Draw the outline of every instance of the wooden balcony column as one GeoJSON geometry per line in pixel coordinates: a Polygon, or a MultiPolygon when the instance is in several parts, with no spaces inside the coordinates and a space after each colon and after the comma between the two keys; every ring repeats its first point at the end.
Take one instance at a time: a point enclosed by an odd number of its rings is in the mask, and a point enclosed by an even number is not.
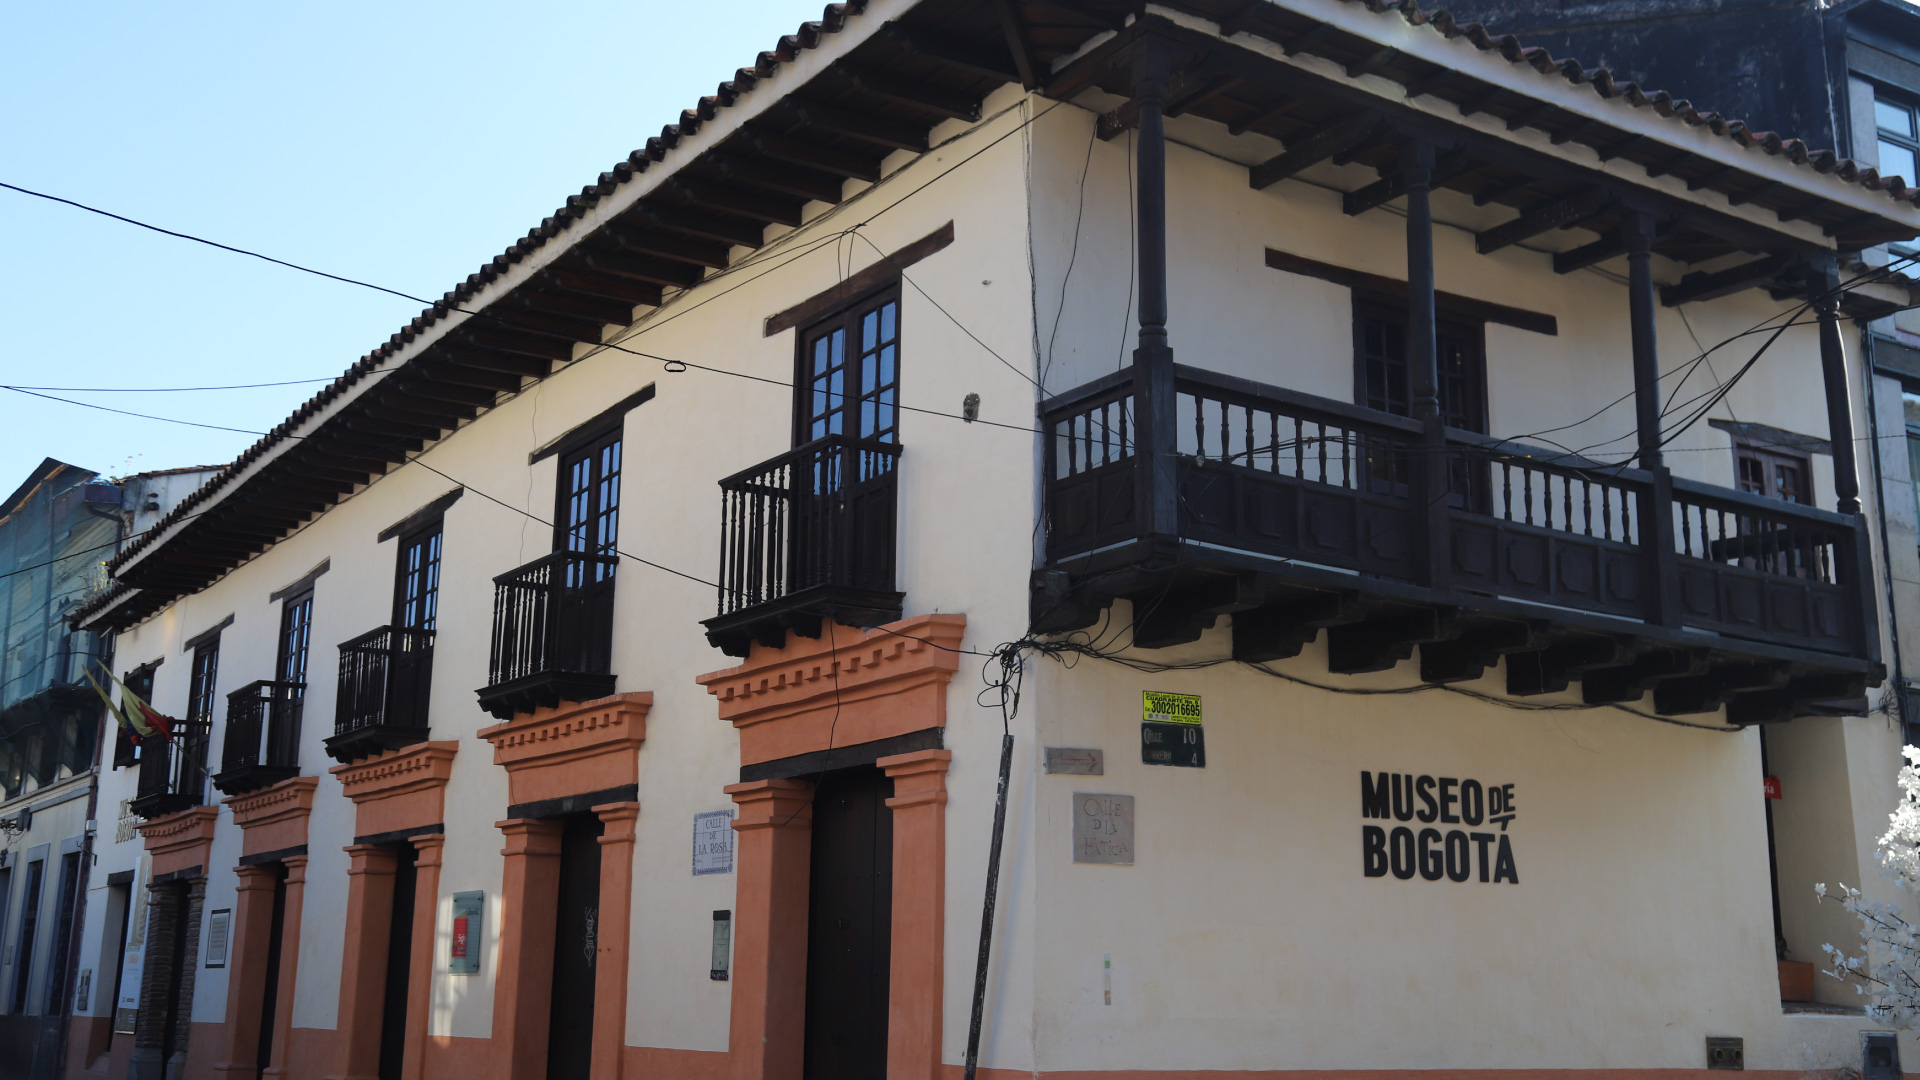
{"type": "Polygon", "coordinates": [[[1133,86],[1139,114],[1136,140],[1138,264],[1138,346],[1134,355],[1135,456],[1143,460],[1135,470],[1137,502],[1143,534],[1169,537],[1178,535],[1176,400],[1173,355],[1167,335],[1166,155],[1163,118],[1171,65],[1167,43],[1149,35],[1134,53],[1133,86]]]}
{"type": "Polygon", "coordinates": [[[1657,228],[1653,215],[1637,211],[1626,215],[1621,227],[1629,268],[1630,334],[1637,434],[1637,465],[1651,474],[1654,481],[1637,506],[1641,548],[1645,554],[1648,579],[1652,587],[1646,590],[1646,620],[1658,624],[1671,624],[1677,619],[1678,570],[1674,536],[1672,477],[1663,460],[1662,410],[1655,316],[1658,306],[1651,265],[1651,247],[1657,228]]]}
{"type": "Polygon", "coordinates": [[[1848,515],[1859,515],[1861,510],[1855,442],[1853,432],[1849,386],[1837,307],[1840,285],[1836,268],[1830,261],[1812,280],[1817,295],[1814,303],[1818,316],[1822,370],[1828,417],[1837,512],[1848,515]]]}
{"type": "Polygon", "coordinates": [[[1401,167],[1406,189],[1406,231],[1408,294],[1408,326],[1405,344],[1412,415],[1424,425],[1424,453],[1416,455],[1412,486],[1424,512],[1416,514],[1415,529],[1423,556],[1414,568],[1425,586],[1446,588],[1449,567],[1448,544],[1450,532],[1449,460],[1437,365],[1437,353],[1433,227],[1430,200],[1435,158],[1433,143],[1415,136],[1401,143],[1401,167]]]}

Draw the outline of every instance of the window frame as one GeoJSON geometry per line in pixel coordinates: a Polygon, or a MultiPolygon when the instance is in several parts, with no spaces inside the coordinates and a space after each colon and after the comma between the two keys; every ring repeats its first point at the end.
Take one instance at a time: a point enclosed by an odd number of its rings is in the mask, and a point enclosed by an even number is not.
{"type": "MultiPolygon", "coordinates": [[[[824,436],[811,436],[811,428],[816,418],[811,409],[812,387],[810,358],[814,342],[835,330],[845,330],[849,343],[858,342],[860,319],[890,303],[895,307],[893,368],[889,403],[892,421],[871,439],[891,445],[899,444],[900,397],[904,336],[904,310],[900,281],[896,278],[869,290],[796,328],[793,375],[792,446],[799,447],[824,436]]],[[[850,347],[843,363],[847,387],[855,388],[854,392],[842,391],[838,411],[854,419],[849,431],[843,421],[843,437],[859,438],[859,405],[867,396],[861,391],[864,358],[857,347],[850,347]]]]}
{"type": "MultiPolygon", "coordinates": [[[[1466,417],[1478,425],[1448,424],[1484,435],[1490,432],[1489,382],[1485,341],[1485,320],[1437,305],[1436,310],[1436,337],[1453,337],[1468,348],[1469,370],[1467,374],[1470,411],[1466,417]]],[[[1405,297],[1397,298],[1356,289],[1352,291],[1352,356],[1354,387],[1353,401],[1362,407],[1372,408],[1367,368],[1366,321],[1377,318],[1399,327],[1404,338],[1407,321],[1405,297]]],[[[1395,414],[1389,409],[1376,410],[1392,415],[1411,415],[1413,391],[1408,370],[1408,414],[1395,414]]],[[[1441,388],[1443,414],[1446,410],[1446,387],[1441,388]]],[[[1401,365],[1407,366],[1403,343],[1401,365]]]]}
{"type": "MultiPolygon", "coordinates": [[[[553,546],[553,552],[576,551],[592,554],[614,555],[618,553],[621,499],[624,476],[624,413],[619,420],[594,436],[582,439],[557,457],[553,546]],[[586,489],[590,498],[589,511],[584,519],[593,529],[592,542],[580,548],[572,547],[572,537],[577,527],[570,511],[573,494],[570,478],[575,466],[583,462],[589,463],[590,479],[586,489]],[[611,509],[602,504],[607,476],[602,470],[604,452],[615,447],[611,509]],[[611,540],[602,540],[596,524],[611,518],[611,540]]],[[[596,566],[589,581],[573,580],[569,573],[568,587],[612,580],[616,567],[596,566]]]]}
{"type": "Polygon", "coordinates": [[[397,537],[393,599],[390,625],[397,629],[432,631],[437,627],[437,602],[444,542],[444,518],[438,516],[421,523],[397,537]],[[416,549],[423,549],[430,544],[430,554],[422,558],[419,575],[424,583],[418,598],[408,596],[408,580],[415,574],[409,565],[409,554],[416,549]],[[406,612],[417,599],[426,615],[418,621],[410,621],[406,612]]]}
{"type": "Polygon", "coordinates": [[[1817,506],[1814,490],[1811,455],[1771,446],[1761,447],[1745,440],[1736,440],[1733,447],[1734,457],[1734,489],[1770,499],[1778,499],[1775,466],[1789,463],[1798,469],[1803,483],[1802,499],[1782,500],[1794,505],[1817,506]],[[1762,466],[1763,491],[1751,491],[1746,487],[1742,472],[1742,462],[1753,460],[1762,466]]]}
{"type": "MultiPolygon", "coordinates": [[[[1913,95],[1873,83],[1874,103],[1874,136],[1876,143],[1876,171],[1884,178],[1889,176],[1878,150],[1879,142],[1889,142],[1914,154],[1915,172],[1920,172],[1920,104],[1913,95]],[[1907,132],[1903,133],[1882,127],[1879,118],[1879,111],[1883,103],[1902,110],[1906,114],[1909,124],[1907,132]]],[[[1909,187],[1920,183],[1920,176],[1909,176],[1903,172],[1893,174],[1901,177],[1909,187]]]]}

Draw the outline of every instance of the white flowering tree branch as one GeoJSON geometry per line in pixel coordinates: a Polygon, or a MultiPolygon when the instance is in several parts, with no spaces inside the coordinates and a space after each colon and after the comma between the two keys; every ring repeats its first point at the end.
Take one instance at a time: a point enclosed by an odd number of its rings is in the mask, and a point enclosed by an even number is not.
{"type": "MultiPolygon", "coordinates": [[[[1920,1020],[1920,926],[1908,921],[1896,905],[1866,901],[1859,889],[1839,883],[1837,895],[1830,895],[1826,883],[1814,886],[1819,901],[1835,900],[1860,920],[1863,952],[1853,956],[1829,943],[1822,946],[1831,966],[1823,971],[1828,976],[1853,983],[1856,994],[1873,996],[1872,1013],[1890,1019],[1900,1028],[1915,1028],[1920,1020]]],[[[1889,829],[1878,841],[1876,858],[1900,890],[1920,896],[1920,747],[1903,747],[1905,762],[1897,779],[1903,795],[1890,817],[1889,829]]]]}

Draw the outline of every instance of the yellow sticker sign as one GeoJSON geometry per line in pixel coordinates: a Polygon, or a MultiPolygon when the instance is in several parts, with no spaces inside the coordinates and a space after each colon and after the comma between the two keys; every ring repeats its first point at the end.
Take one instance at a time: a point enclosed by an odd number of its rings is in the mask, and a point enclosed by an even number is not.
{"type": "Polygon", "coordinates": [[[1143,722],[1166,722],[1198,725],[1202,723],[1202,704],[1200,695],[1194,695],[1148,691],[1143,693],[1143,722]]]}

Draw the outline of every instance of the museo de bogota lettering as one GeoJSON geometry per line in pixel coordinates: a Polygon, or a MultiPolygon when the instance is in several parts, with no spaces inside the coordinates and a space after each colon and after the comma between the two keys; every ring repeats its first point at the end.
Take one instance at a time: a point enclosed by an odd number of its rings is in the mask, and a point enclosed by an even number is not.
{"type": "Polygon", "coordinates": [[[1477,876],[1478,882],[1518,884],[1517,868],[1507,830],[1517,814],[1513,784],[1485,785],[1476,780],[1406,774],[1361,772],[1363,818],[1438,825],[1465,825],[1469,829],[1400,826],[1362,825],[1364,876],[1411,880],[1416,874],[1427,881],[1467,882],[1477,876]],[[1499,832],[1467,830],[1498,824],[1499,832]]]}

